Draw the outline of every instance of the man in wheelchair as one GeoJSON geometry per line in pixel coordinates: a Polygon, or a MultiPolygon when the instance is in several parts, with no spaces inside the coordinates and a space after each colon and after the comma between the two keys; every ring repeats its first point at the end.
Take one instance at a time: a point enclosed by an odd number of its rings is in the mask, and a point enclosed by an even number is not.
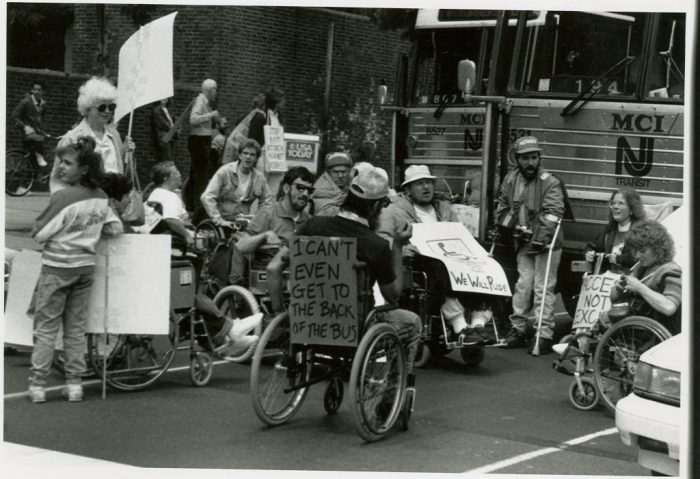
{"type": "MultiPolygon", "coordinates": [[[[348,194],[337,217],[313,217],[298,230],[299,235],[334,237],[349,237],[357,239],[357,259],[367,265],[367,270],[371,285],[376,280],[382,295],[388,304],[397,304],[402,291],[403,276],[402,247],[410,240],[411,232],[410,225],[406,225],[403,229],[394,231],[392,236],[393,246],[373,232],[380,211],[388,202],[388,176],[383,169],[376,167],[356,171],[350,185],[348,194]]],[[[413,390],[414,377],[412,369],[422,328],[420,317],[411,311],[399,309],[394,309],[377,314],[379,321],[386,322],[398,330],[408,332],[408,387],[413,390]]],[[[279,270],[268,270],[272,276],[278,276],[277,280],[267,277],[271,296],[275,296],[282,303],[282,283],[279,270]]],[[[289,257],[287,247],[281,249],[279,256],[281,262],[288,265],[289,257]]]]}
{"type": "MultiPolygon", "coordinates": [[[[400,185],[403,191],[393,198],[390,205],[380,213],[377,234],[391,243],[392,230],[405,228],[408,224],[459,221],[450,210],[451,201],[435,191],[435,176],[431,175],[428,167],[424,165],[410,165],[405,172],[405,181],[400,185]]],[[[491,319],[485,308],[475,308],[468,324],[465,318],[465,309],[456,293],[452,292],[449,278],[445,266],[438,260],[420,255],[415,246],[408,244],[403,248],[403,256],[414,270],[426,273],[432,282],[430,302],[428,306],[430,314],[442,315],[453,331],[458,344],[471,345],[481,344],[492,339],[484,327],[487,321],[491,319]]]]}

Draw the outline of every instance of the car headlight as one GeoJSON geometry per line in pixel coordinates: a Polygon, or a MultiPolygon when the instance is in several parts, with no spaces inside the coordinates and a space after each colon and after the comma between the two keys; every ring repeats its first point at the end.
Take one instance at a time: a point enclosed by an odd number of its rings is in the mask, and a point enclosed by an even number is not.
{"type": "Polygon", "coordinates": [[[641,397],[676,406],[680,406],[680,372],[673,371],[657,367],[645,362],[640,362],[637,369],[634,380],[633,389],[634,393],[641,397]]]}

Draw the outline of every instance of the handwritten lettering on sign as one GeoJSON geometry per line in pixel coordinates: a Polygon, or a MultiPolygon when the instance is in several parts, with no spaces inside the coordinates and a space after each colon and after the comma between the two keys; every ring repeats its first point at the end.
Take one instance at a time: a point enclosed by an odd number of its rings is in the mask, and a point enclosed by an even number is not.
{"type": "Polygon", "coordinates": [[[573,328],[591,328],[599,319],[601,314],[605,311],[609,310],[611,305],[610,296],[611,289],[616,281],[620,276],[616,274],[607,272],[605,274],[591,275],[584,277],[582,286],[573,321],[573,328]]]}
{"type": "Polygon", "coordinates": [[[268,172],[283,172],[287,171],[285,144],[284,137],[284,131],[283,127],[276,127],[265,125],[264,127],[265,149],[268,172]]]}
{"type": "Polygon", "coordinates": [[[353,266],[356,256],[356,240],[352,238],[320,237],[316,236],[299,236],[293,238],[290,245],[290,312],[291,340],[295,343],[352,346],[357,345],[359,338],[359,320],[357,307],[357,276],[353,266]]]}

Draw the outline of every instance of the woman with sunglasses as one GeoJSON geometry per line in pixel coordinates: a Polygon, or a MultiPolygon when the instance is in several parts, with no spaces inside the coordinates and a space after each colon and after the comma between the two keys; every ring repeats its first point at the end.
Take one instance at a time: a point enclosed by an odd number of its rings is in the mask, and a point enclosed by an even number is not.
{"type": "MultiPolygon", "coordinates": [[[[95,151],[101,155],[103,161],[102,165],[105,172],[125,173],[127,153],[135,151],[135,145],[128,136],[123,143],[113,122],[113,118],[116,107],[117,89],[108,79],[101,77],[92,77],[80,87],[77,108],[83,119],[80,123],[64,135],[58,147],[73,144],[80,136],[88,136],[94,139],[96,144],[95,151]]],[[[56,191],[68,187],[58,176],[58,162],[54,162],[50,180],[50,190],[52,194],[56,191]]]]}

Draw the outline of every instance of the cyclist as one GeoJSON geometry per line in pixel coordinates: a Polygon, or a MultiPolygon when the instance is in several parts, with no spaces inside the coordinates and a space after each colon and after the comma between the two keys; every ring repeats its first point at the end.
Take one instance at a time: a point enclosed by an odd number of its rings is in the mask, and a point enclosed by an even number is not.
{"type": "Polygon", "coordinates": [[[12,116],[13,121],[21,130],[23,142],[26,149],[35,155],[37,164],[41,167],[48,166],[44,156],[44,141],[47,134],[44,129],[43,125],[46,112],[46,101],[43,97],[43,89],[42,84],[38,82],[34,82],[30,93],[25,96],[18,104],[14,110],[12,116]]]}

